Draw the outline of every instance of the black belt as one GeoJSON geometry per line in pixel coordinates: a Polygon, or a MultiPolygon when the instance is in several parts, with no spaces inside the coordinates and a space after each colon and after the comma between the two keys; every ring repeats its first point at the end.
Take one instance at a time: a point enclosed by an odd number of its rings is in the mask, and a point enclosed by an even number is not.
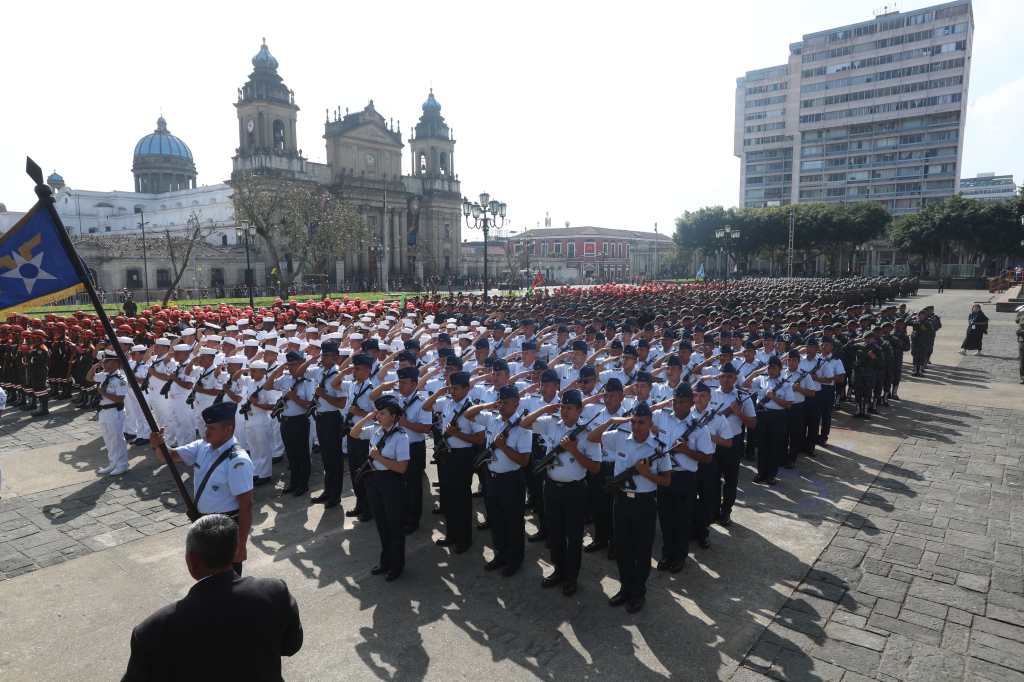
{"type": "Polygon", "coordinates": [[[464,453],[476,450],[475,446],[467,446],[469,447],[454,448],[450,448],[452,453],[464,453]]]}
{"type": "Polygon", "coordinates": [[[99,405],[97,409],[102,411],[103,410],[107,410],[116,408],[119,412],[124,409],[123,403],[110,403],[112,404],[99,405]]]}
{"type": "Polygon", "coordinates": [[[514,470],[503,472],[494,472],[488,468],[488,473],[494,478],[511,475],[522,474],[524,473],[524,469],[520,468],[514,470]]]}
{"type": "Polygon", "coordinates": [[[308,418],[306,414],[304,413],[305,414],[295,415],[285,415],[284,414],[283,419],[306,419],[308,418]]]}
{"type": "Polygon", "coordinates": [[[557,481],[548,477],[547,481],[557,487],[568,487],[572,486],[581,485],[585,483],[585,479],[581,479],[573,481],[557,481]]]}
{"type": "Polygon", "coordinates": [[[654,495],[657,491],[648,491],[644,492],[628,490],[618,490],[618,496],[632,499],[637,496],[641,496],[654,495]]]}

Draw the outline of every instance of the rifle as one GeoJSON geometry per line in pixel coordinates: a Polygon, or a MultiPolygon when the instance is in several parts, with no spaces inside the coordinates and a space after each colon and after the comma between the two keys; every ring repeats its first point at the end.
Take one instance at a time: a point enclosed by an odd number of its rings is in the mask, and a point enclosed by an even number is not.
{"type": "Polygon", "coordinates": [[[179,378],[181,372],[185,365],[186,364],[180,364],[175,370],[172,379],[166,381],[160,390],[160,395],[166,399],[169,395],[170,389],[175,380],[179,378]]]}
{"type": "MultiPolygon", "coordinates": [[[[318,401],[314,393],[314,398],[309,408],[307,409],[306,416],[315,418],[317,415],[318,401]]],[[[319,383],[319,389],[324,389],[327,381],[338,373],[336,372],[324,372],[319,383]]]]}
{"type": "MultiPolygon", "coordinates": [[[[545,453],[535,464],[533,469],[534,473],[539,474],[545,472],[548,468],[553,468],[559,465],[559,456],[565,449],[560,442],[545,453]]],[[[576,425],[565,437],[574,440],[602,413],[600,411],[585,423],[576,425]]]]}
{"type": "MultiPolygon", "coordinates": [[[[354,423],[352,419],[351,409],[347,409],[345,416],[340,426],[340,434],[342,438],[347,437],[354,423]]],[[[357,392],[352,401],[352,404],[346,406],[349,408],[356,406],[360,397],[373,386],[369,381],[366,381],[363,387],[357,392]]]]}
{"type": "MultiPolygon", "coordinates": [[[[287,403],[286,393],[285,391],[277,401],[271,413],[271,417],[280,421],[283,421],[283,412],[287,403]]],[[[292,389],[294,389],[302,382],[306,380],[305,375],[295,380],[292,389]]]]}
{"type": "MultiPolygon", "coordinates": [[[[632,478],[637,472],[635,464],[630,466],[619,474],[614,476],[605,483],[606,490],[610,493],[622,491],[628,488],[635,488],[632,478]]],[[[660,439],[652,434],[657,444],[654,453],[644,459],[649,465],[667,454],[668,450],[660,439]]]]}
{"type": "Polygon", "coordinates": [[[256,388],[246,401],[242,405],[239,409],[239,413],[242,414],[246,421],[248,420],[252,410],[252,402],[266,386],[266,378],[263,384],[256,388]]]}
{"type": "MultiPolygon", "coordinates": [[[[432,436],[434,440],[434,458],[441,456],[450,454],[451,448],[446,436],[440,426],[440,420],[432,422],[432,436]]],[[[477,403],[467,397],[465,403],[453,417],[449,424],[456,424],[468,408],[477,403]]]]}
{"type": "MultiPolygon", "coordinates": [[[[365,478],[373,468],[372,466],[373,458],[368,456],[361,466],[355,473],[352,478],[354,487],[360,486],[365,478]]],[[[391,435],[398,430],[397,422],[391,430],[384,433],[374,447],[379,451],[391,435]]]]}
{"type": "MultiPolygon", "coordinates": [[[[143,392],[147,391],[149,387],[151,377],[148,371],[140,387],[143,392]]],[[[167,353],[154,360],[150,367],[151,368],[157,364],[163,362],[170,353],[167,353]]]]}
{"type": "MultiPolygon", "coordinates": [[[[473,465],[474,469],[482,468],[498,459],[493,442],[488,446],[474,459],[473,465]]],[[[518,419],[508,422],[495,439],[507,436],[513,428],[519,425],[522,418],[529,412],[525,409],[518,419]]]]}
{"type": "Polygon", "coordinates": [[[215,371],[214,367],[199,375],[201,376],[195,381],[189,394],[186,398],[185,404],[189,407],[193,409],[197,391],[204,379],[215,371]]]}

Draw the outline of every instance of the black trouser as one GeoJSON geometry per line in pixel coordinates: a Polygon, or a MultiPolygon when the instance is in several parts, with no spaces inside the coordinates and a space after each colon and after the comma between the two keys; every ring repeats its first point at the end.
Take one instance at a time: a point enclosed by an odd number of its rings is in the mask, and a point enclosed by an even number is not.
{"type": "Polygon", "coordinates": [[[341,445],[341,429],[342,417],[340,411],[330,411],[318,414],[315,421],[317,437],[319,443],[324,472],[324,486],[323,495],[328,502],[336,502],[341,498],[343,475],[341,445]]]}
{"type": "Polygon", "coordinates": [[[669,487],[658,487],[658,512],[662,533],[663,544],[661,557],[663,561],[670,562],[686,559],[688,552],[688,547],[693,519],[697,488],[697,475],[695,471],[671,471],[671,482],[669,487]]]}
{"type": "Polygon", "coordinates": [[[783,461],[784,464],[795,464],[798,455],[803,449],[804,445],[803,441],[805,436],[804,415],[804,407],[805,402],[795,403],[787,410],[786,448],[783,461]]]}
{"type": "Polygon", "coordinates": [[[525,472],[521,469],[499,474],[492,473],[489,469],[484,469],[481,473],[489,477],[485,498],[485,506],[492,537],[495,558],[506,566],[516,568],[522,564],[525,551],[525,472]]]}
{"type": "Polygon", "coordinates": [[[903,355],[902,353],[897,356],[893,372],[892,383],[892,394],[897,394],[899,385],[902,377],[903,361],[903,355]]]}
{"type": "Polygon", "coordinates": [[[763,480],[769,480],[775,478],[779,467],[784,460],[786,441],[788,416],[786,410],[776,410],[766,409],[758,413],[758,430],[761,436],[761,442],[759,446],[757,463],[758,477],[763,480]]]}
{"type": "Polygon", "coordinates": [[[692,534],[696,539],[707,538],[709,533],[709,527],[719,510],[720,481],[718,477],[717,450],[715,457],[712,461],[705,463],[699,463],[696,481],[698,499],[695,504],[694,521],[692,534]]]}
{"type": "Polygon", "coordinates": [[[305,415],[305,414],[285,417],[280,426],[282,438],[286,453],[290,472],[289,485],[295,489],[308,488],[311,469],[309,445],[309,418],[305,415]]]}
{"type": "Polygon", "coordinates": [[[744,438],[742,432],[733,437],[731,446],[727,448],[717,446],[715,455],[718,465],[718,471],[721,482],[720,491],[720,501],[715,512],[725,515],[730,513],[736,499],[741,458],[744,451],[744,438]]]}
{"type": "Polygon", "coordinates": [[[446,539],[458,546],[469,546],[472,542],[473,510],[472,503],[471,484],[474,471],[473,460],[477,449],[474,447],[452,448],[449,453],[443,456],[446,460],[442,469],[441,492],[446,522],[446,539]]]}
{"type": "Polygon", "coordinates": [[[580,569],[584,523],[584,517],[587,501],[587,489],[585,480],[562,483],[547,478],[544,485],[547,543],[555,572],[571,583],[577,580],[580,569]]]}
{"type": "Polygon", "coordinates": [[[545,531],[544,518],[544,482],[546,478],[546,471],[534,472],[533,467],[540,457],[544,455],[546,451],[542,438],[534,433],[532,441],[532,450],[530,462],[526,469],[527,473],[527,484],[530,501],[533,511],[533,517],[539,533],[543,535],[545,531]]]}
{"type": "Polygon", "coordinates": [[[657,510],[655,491],[640,493],[623,491],[616,495],[614,501],[614,520],[616,543],[616,557],[622,588],[628,598],[637,599],[645,595],[647,581],[650,573],[652,548],[655,531],[655,521],[657,510]]]}
{"type": "Polygon", "coordinates": [[[600,471],[596,473],[588,473],[587,481],[588,493],[588,506],[594,525],[594,531],[593,542],[598,543],[611,542],[613,531],[612,514],[613,498],[606,489],[605,484],[612,477],[614,464],[607,462],[602,462],[600,471]]]}
{"type": "Polygon", "coordinates": [[[760,444],[760,440],[757,435],[758,427],[756,427],[753,431],[744,425],[743,432],[745,443],[745,448],[743,453],[744,459],[750,460],[754,460],[756,456],[756,451],[760,444]]]}
{"type": "Polygon", "coordinates": [[[423,481],[426,464],[426,441],[414,442],[409,444],[410,458],[404,478],[405,501],[403,526],[408,527],[418,527],[422,516],[423,496],[423,481]]]}
{"type": "Polygon", "coordinates": [[[363,512],[372,514],[372,511],[367,503],[365,478],[356,484],[356,473],[362,466],[368,457],[370,444],[368,440],[361,440],[347,437],[347,456],[350,476],[356,497],[356,504],[355,511],[363,512]]]}
{"type": "Polygon", "coordinates": [[[826,442],[830,434],[832,417],[831,414],[831,407],[835,401],[835,386],[824,384],[816,397],[819,403],[819,412],[820,424],[819,439],[826,442]]]}
{"type": "Polygon", "coordinates": [[[802,452],[809,453],[813,452],[818,439],[821,415],[821,398],[820,393],[816,393],[813,397],[806,397],[804,403],[804,424],[803,445],[802,452]]]}
{"type": "Polygon", "coordinates": [[[367,502],[374,518],[381,544],[380,567],[391,573],[402,572],[405,561],[405,535],[402,524],[404,490],[402,475],[395,472],[373,470],[365,479],[367,502]]]}

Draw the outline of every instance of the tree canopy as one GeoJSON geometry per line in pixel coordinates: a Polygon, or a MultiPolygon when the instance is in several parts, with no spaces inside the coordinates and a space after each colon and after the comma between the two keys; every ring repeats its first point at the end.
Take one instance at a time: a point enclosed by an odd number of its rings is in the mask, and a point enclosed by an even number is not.
{"type": "Polygon", "coordinates": [[[895,246],[909,253],[932,257],[941,257],[952,249],[977,257],[1019,256],[1024,254],[1021,242],[1024,236],[1020,221],[1024,211],[1024,202],[1020,198],[1003,201],[981,201],[959,196],[953,196],[943,201],[929,204],[920,212],[897,217],[889,227],[888,236],[895,246]]]}

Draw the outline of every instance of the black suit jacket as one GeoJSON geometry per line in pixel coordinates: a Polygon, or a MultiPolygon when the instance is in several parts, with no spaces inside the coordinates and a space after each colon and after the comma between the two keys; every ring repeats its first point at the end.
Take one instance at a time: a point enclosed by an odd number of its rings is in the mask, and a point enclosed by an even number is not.
{"type": "Polygon", "coordinates": [[[197,582],[183,599],[158,611],[134,628],[131,639],[131,656],[122,681],[223,680],[281,680],[281,655],[292,656],[302,647],[303,635],[297,604],[282,580],[248,577],[240,578],[230,569],[197,582]]]}

